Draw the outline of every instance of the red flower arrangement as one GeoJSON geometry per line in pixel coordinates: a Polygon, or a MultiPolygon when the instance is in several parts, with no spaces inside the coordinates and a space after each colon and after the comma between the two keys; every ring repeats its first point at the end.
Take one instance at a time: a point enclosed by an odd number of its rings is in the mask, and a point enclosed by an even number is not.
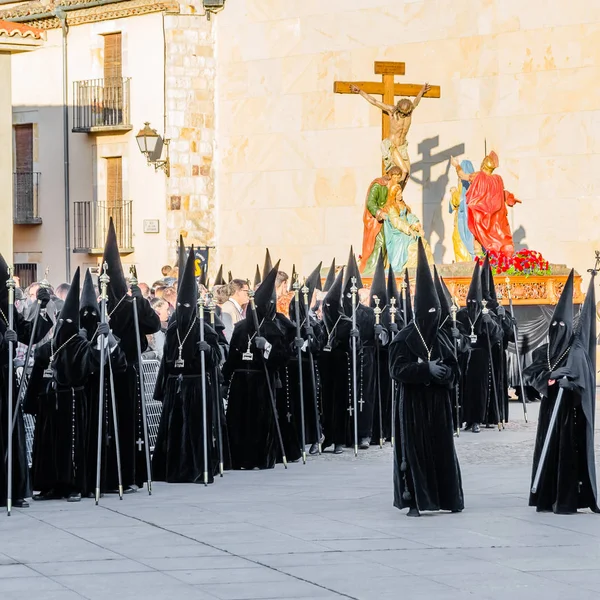
{"type": "Polygon", "coordinates": [[[512,256],[507,256],[501,253],[493,251],[488,251],[489,260],[494,275],[522,275],[526,276],[535,275],[549,275],[551,272],[550,263],[538,252],[533,250],[525,249],[517,252],[512,256]]]}

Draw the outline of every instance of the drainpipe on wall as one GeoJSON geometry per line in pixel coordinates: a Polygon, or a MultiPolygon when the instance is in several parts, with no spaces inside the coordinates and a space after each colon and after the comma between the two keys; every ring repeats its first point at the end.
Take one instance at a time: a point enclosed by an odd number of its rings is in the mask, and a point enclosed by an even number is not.
{"type": "Polygon", "coordinates": [[[68,26],[65,12],[59,7],[53,14],[60,20],[62,29],[62,52],[63,66],[62,70],[63,80],[63,136],[64,140],[63,149],[64,171],[64,201],[65,223],[65,259],[66,281],[71,281],[71,246],[70,223],[70,176],[69,153],[69,117],[68,113],[69,109],[68,102],[68,48],[67,44],[68,26]]]}

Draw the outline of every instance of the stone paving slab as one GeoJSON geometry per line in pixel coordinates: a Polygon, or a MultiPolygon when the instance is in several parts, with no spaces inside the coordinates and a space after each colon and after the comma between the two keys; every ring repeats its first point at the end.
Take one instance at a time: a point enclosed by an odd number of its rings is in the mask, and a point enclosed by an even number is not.
{"type": "Polygon", "coordinates": [[[465,492],[465,511],[460,514],[426,514],[420,519],[408,519],[392,506],[392,449],[373,447],[354,458],[350,450],[341,456],[310,457],[308,465],[296,464],[267,471],[227,473],[212,486],[155,484],[152,497],[143,491],[125,497],[105,496],[97,508],[92,501],[33,503],[29,510],[15,510],[10,520],[0,514],[0,599],[15,600],[29,596],[39,600],[103,600],[114,597],[139,597],[148,600],[240,600],[293,599],[302,600],[399,600],[523,599],[600,600],[600,518],[588,512],[570,516],[537,513],[527,505],[537,406],[529,405],[530,422],[525,425],[519,404],[510,405],[515,422],[501,432],[491,429],[478,434],[463,432],[457,441],[465,492]]]}

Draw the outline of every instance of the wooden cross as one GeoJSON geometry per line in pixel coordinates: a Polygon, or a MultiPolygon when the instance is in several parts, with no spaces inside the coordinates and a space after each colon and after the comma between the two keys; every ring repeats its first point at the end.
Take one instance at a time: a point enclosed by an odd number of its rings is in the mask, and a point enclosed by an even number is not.
{"type": "MultiPolygon", "coordinates": [[[[374,73],[382,75],[382,82],[370,82],[358,81],[354,82],[340,81],[334,81],[334,93],[347,94],[352,93],[349,86],[354,85],[365,92],[371,95],[378,95],[382,96],[382,100],[385,104],[394,105],[396,96],[417,96],[423,85],[415,84],[403,84],[395,83],[395,75],[405,75],[405,63],[401,62],[375,61],[374,66],[374,73]]],[[[389,117],[386,113],[382,113],[382,140],[389,137],[389,117]]],[[[431,89],[423,96],[430,98],[441,98],[441,90],[440,86],[431,86],[431,89]]]]}

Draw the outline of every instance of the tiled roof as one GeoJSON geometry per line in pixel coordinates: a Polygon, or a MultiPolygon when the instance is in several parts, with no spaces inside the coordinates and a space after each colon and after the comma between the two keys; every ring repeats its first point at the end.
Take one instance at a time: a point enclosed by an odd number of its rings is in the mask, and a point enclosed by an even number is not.
{"type": "MultiPolygon", "coordinates": [[[[23,17],[44,13],[51,13],[58,7],[69,7],[80,6],[83,10],[88,5],[93,3],[94,0],[49,0],[44,1],[38,0],[32,0],[28,2],[22,2],[8,9],[0,10],[0,19],[23,17]]],[[[117,3],[124,0],[113,0],[117,3]]]]}
{"type": "Polygon", "coordinates": [[[43,39],[44,33],[42,30],[20,23],[16,23],[0,20],[0,38],[4,36],[26,38],[43,39]]]}

